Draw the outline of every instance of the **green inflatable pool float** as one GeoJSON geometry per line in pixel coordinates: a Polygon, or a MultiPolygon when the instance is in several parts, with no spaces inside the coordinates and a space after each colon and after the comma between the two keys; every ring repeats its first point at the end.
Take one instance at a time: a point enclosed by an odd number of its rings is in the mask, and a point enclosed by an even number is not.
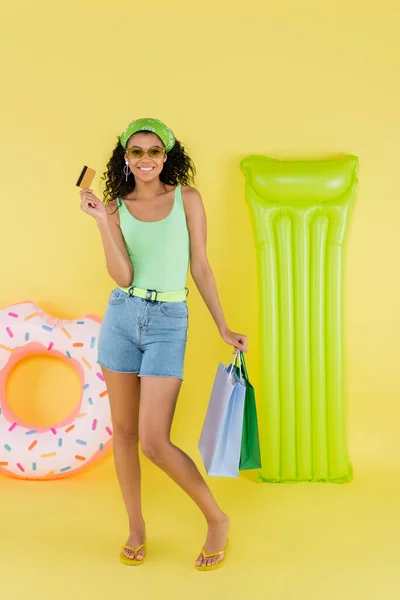
{"type": "Polygon", "coordinates": [[[245,193],[251,216],[256,245],[259,287],[260,357],[260,389],[257,396],[259,416],[262,468],[258,480],[270,482],[349,482],[352,478],[352,467],[347,450],[345,420],[343,341],[343,276],[344,244],[356,196],[358,159],[354,156],[322,161],[280,161],[253,154],[242,160],[240,166],[246,180],[245,193]]]}

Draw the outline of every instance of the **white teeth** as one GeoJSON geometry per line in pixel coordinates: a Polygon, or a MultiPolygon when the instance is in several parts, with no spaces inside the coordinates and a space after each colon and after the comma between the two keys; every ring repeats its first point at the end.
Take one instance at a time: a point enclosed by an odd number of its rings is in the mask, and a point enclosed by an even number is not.
{"type": "Polygon", "coordinates": [[[154,167],[152,168],[143,168],[139,167],[140,170],[145,171],[150,171],[154,169],[154,167]]]}

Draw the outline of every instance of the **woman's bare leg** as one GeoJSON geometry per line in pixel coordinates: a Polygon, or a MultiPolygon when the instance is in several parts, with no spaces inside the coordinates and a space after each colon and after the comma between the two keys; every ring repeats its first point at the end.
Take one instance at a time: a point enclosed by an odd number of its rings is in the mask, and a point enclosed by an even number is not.
{"type": "MultiPolygon", "coordinates": [[[[109,397],[113,429],[113,441],[114,461],[117,475],[128,516],[130,533],[126,545],[135,548],[145,542],[145,524],[142,513],[141,500],[141,475],[138,448],[138,428],[140,393],[140,380],[137,374],[129,373],[117,373],[101,367],[105,379],[109,397]]],[[[136,555],[133,551],[123,549],[124,554],[131,559],[136,555]]],[[[143,558],[145,554],[145,548],[137,552],[137,558],[143,558]]]]}
{"type": "MultiPolygon", "coordinates": [[[[139,438],[143,453],[175,481],[196,503],[202,511],[207,521],[208,527],[208,534],[205,546],[206,553],[218,552],[224,549],[227,540],[229,528],[229,519],[218,506],[211,492],[192,459],[180,449],[173,445],[170,439],[170,433],[172,421],[181,384],[181,380],[172,378],[154,377],[143,376],[141,380],[141,387],[139,421],[139,438]]],[[[196,564],[212,564],[221,560],[223,556],[211,558],[205,561],[200,554],[196,564]]]]}

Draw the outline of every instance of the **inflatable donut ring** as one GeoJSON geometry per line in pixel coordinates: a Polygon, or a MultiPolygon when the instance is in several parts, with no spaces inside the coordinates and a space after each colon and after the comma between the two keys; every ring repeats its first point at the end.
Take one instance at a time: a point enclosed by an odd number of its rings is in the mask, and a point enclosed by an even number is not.
{"type": "Polygon", "coordinates": [[[91,315],[75,320],[61,320],[47,315],[34,302],[23,302],[0,310],[0,472],[23,479],[52,479],[64,477],[81,470],[100,458],[112,447],[111,415],[105,382],[97,363],[97,344],[100,328],[100,318],[91,315]],[[82,387],[81,397],[77,407],[65,420],[50,427],[35,427],[23,422],[14,415],[6,401],[6,380],[12,368],[22,359],[33,354],[51,355],[65,360],[77,371],[82,387]]]}

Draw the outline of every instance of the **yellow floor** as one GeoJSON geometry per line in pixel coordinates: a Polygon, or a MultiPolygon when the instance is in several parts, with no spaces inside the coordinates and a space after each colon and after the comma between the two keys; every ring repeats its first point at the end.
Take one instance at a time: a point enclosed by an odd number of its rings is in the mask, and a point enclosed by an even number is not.
{"type": "MultiPolygon", "coordinates": [[[[199,573],[191,566],[205,535],[204,523],[196,507],[163,473],[143,458],[143,492],[149,542],[149,555],[144,565],[138,568],[126,567],[118,561],[120,546],[127,534],[126,518],[110,454],[104,461],[85,473],[56,482],[27,482],[0,476],[0,513],[1,525],[0,548],[0,598],[10,600],[28,599],[85,600],[128,598],[211,600],[217,599],[326,600],[397,600],[400,596],[400,466],[372,471],[352,458],[355,479],[350,484],[256,484],[247,476],[238,480],[208,479],[221,505],[230,515],[233,522],[230,551],[225,568],[211,573],[199,573]]],[[[199,460],[194,448],[184,448],[199,460]]]]}

